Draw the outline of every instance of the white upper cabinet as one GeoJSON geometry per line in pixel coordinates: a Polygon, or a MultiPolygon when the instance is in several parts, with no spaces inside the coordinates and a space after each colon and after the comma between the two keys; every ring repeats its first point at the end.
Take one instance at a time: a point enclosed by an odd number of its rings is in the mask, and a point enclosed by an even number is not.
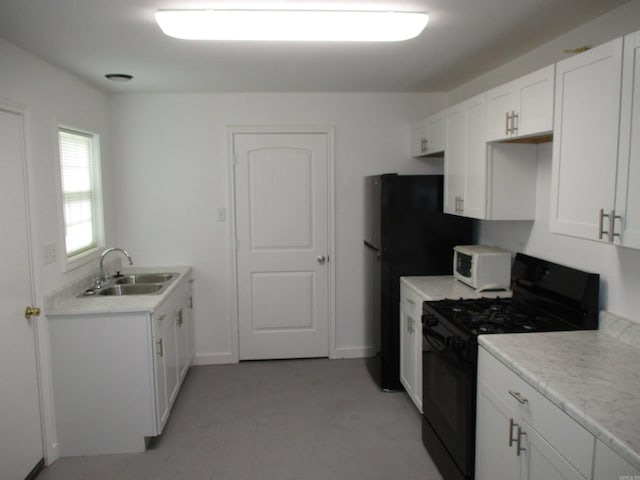
{"type": "Polygon", "coordinates": [[[475,218],[484,218],[486,211],[486,177],[487,165],[485,125],[485,94],[481,94],[454,106],[449,111],[446,124],[447,134],[445,161],[445,187],[444,212],[475,218]]]}
{"type": "Polygon", "coordinates": [[[550,231],[594,240],[610,241],[615,198],[621,90],[623,40],[619,38],[558,63],[556,67],[556,91],[551,196],[550,231]]]}
{"type": "Polygon", "coordinates": [[[551,231],[632,248],[640,249],[640,31],[612,41],[557,64],[554,144],[551,195],[551,231]]]}
{"type": "Polygon", "coordinates": [[[553,128],[554,72],[554,64],[544,68],[501,86],[487,92],[487,141],[493,141],[533,136],[551,132],[553,128]]]}
{"type": "Polygon", "coordinates": [[[534,144],[486,143],[485,100],[485,93],[449,108],[447,119],[447,142],[444,165],[445,169],[445,189],[444,212],[473,218],[489,220],[529,220],[535,218],[535,206],[537,163],[537,148],[534,144]]]}
{"type": "Polygon", "coordinates": [[[417,123],[414,127],[412,133],[412,155],[415,157],[426,156],[434,154],[440,154],[445,150],[446,138],[446,111],[442,111],[427,118],[417,123]]]}
{"type": "Polygon", "coordinates": [[[613,238],[615,243],[625,246],[640,249],[640,31],[625,37],[624,42],[623,76],[622,83],[621,113],[619,143],[618,172],[615,207],[612,217],[615,222],[612,231],[612,235],[621,234],[613,238]]]}

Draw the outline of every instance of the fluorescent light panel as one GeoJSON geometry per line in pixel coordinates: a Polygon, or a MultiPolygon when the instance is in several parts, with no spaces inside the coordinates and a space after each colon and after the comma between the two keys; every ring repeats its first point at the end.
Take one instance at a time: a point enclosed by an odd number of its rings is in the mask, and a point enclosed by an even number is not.
{"type": "Polygon", "coordinates": [[[428,22],[428,15],[424,13],[366,11],[321,11],[299,10],[158,10],[155,17],[163,32],[169,36],[182,39],[201,40],[288,41],[400,41],[412,38],[420,34],[428,22]]]}

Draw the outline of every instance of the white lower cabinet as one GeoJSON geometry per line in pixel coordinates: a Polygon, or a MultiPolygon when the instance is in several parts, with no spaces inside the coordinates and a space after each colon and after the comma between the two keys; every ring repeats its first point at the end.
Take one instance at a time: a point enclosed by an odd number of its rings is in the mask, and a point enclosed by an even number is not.
{"type": "Polygon", "coordinates": [[[140,452],[145,450],[148,438],[161,435],[187,370],[193,361],[193,345],[191,323],[191,290],[190,275],[185,275],[153,312],[132,312],[72,315],[50,315],[49,320],[56,429],[60,456],[70,456],[140,452]]]}
{"type": "Polygon", "coordinates": [[[606,480],[610,479],[621,480],[637,480],[640,475],[640,470],[630,464],[614,452],[600,440],[596,440],[594,464],[594,471],[593,480],[606,480]]]}
{"type": "Polygon", "coordinates": [[[502,480],[519,479],[524,480],[591,479],[594,444],[594,436],[581,426],[485,350],[480,347],[478,361],[477,415],[476,428],[476,480],[502,480]]]}
{"type": "Polygon", "coordinates": [[[422,413],[422,310],[423,298],[409,289],[401,280],[400,313],[400,380],[407,393],[418,409],[422,413]]]}

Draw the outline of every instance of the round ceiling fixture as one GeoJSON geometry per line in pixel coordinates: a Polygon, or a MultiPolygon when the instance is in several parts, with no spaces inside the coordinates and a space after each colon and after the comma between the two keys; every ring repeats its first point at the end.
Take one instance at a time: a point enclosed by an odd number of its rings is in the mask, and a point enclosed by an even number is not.
{"type": "Polygon", "coordinates": [[[105,77],[110,80],[116,82],[127,82],[133,79],[133,76],[128,74],[116,73],[109,73],[111,74],[106,74],[105,77]]]}

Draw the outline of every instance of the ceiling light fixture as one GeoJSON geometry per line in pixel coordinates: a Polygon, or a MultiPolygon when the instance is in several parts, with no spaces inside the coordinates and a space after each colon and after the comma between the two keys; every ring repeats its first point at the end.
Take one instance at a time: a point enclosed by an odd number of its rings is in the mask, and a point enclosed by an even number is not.
{"type": "Polygon", "coordinates": [[[407,40],[420,34],[428,22],[428,15],[424,13],[367,11],[255,10],[157,10],[155,19],[164,33],[169,36],[182,39],[201,40],[289,41],[368,41],[377,42],[407,40]]]}

